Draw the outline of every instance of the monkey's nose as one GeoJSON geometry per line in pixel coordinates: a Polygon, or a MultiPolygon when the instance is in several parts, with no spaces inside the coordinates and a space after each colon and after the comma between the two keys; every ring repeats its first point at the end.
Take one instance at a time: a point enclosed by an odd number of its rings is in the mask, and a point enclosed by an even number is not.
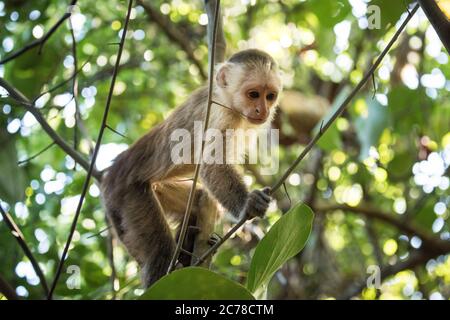
{"type": "Polygon", "coordinates": [[[259,114],[260,114],[260,108],[258,107],[256,107],[256,113],[259,114]]]}

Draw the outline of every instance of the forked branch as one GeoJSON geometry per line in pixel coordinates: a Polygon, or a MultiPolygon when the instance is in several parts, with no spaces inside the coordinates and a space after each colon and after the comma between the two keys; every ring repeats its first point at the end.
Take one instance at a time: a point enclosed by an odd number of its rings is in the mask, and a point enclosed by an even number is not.
{"type": "Polygon", "coordinates": [[[69,7],[65,14],[54,24],[44,36],[40,38],[33,41],[19,50],[8,56],[0,61],[0,66],[20,56],[26,52],[38,46],[39,46],[39,53],[45,43],[51,36],[60,26],[63,22],[71,16],[71,9],[77,2],[77,0],[71,0],[69,7]]]}

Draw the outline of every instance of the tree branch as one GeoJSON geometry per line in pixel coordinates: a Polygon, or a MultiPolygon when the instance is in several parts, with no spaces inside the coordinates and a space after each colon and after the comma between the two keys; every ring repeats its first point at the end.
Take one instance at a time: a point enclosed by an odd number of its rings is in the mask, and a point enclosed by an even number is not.
{"type": "Polygon", "coordinates": [[[449,53],[450,53],[450,23],[448,19],[445,15],[440,9],[436,1],[434,0],[418,0],[419,3],[426,15],[436,31],[439,37],[449,53]]]}
{"type": "Polygon", "coordinates": [[[45,295],[47,295],[49,291],[46,279],[36,259],[27,244],[22,232],[15,223],[11,216],[4,211],[0,203],[0,213],[7,226],[11,231],[11,233],[14,237],[22,249],[24,253],[30,261],[37,276],[38,276],[45,295]]]}
{"type": "Polygon", "coordinates": [[[150,4],[141,0],[137,0],[137,3],[143,7],[148,16],[150,21],[156,23],[169,39],[173,41],[181,47],[181,48],[186,54],[189,60],[197,67],[202,78],[206,81],[207,76],[200,61],[196,58],[190,42],[188,37],[174,25],[170,19],[161,13],[150,4]]]}
{"type": "Polygon", "coordinates": [[[134,0],[129,0],[127,12],[119,46],[117,57],[109,91],[101,125],[90,164],[88,170],[86,178],[84,182],[83,187],[69,234],[68,238],[61,257],[54,280],[51,287],[48,297],[49,300],[52,299],[53,293],[55,289],[63,268],[73,236],[75,232],[79,216],[80,216],[81,210],[90,182],[91,175],[93,176],[95,164],[100,147],[104,132],[107,126],[107,120],[109,112],[115,84],[119,68],[125,42],[133,1],[134,0]]]}
{"type": "Polygon", "coordinates": [[[8,300],[18,300],[20,299],[10,284],[0,275],[0,293],[4,295],[8,300]]]}
{"type": "Polygon", "coordinates": [[[67,11],[49,30],[42,38],[33,41],[21,49],[8,56],[0,61],[0,66],[20,56],[26,52],[38,46],[40,47],[39,54],[42,48],[45,43],[51,36],[60,26],[63,22],[71,16],[71,7],[77,3],[77,0],[72,0],[67,11]]]}
{"type": "MultiPolygon", "coordinates": [[[[79,153],[74,149],[61,137],[58,134],[49,124],[42,114],[27,97],[23,94],[17,89],[8,83],[7,81],[0,77],[0,87],[2,87],[8,92],[9,96],[21,105],[34,116],[34,117],[39,123],[43,129],[50,137],[53,141],[87,171],[89,168],[89,164],[87,160],[79,153]]],[[[98,170],[94,170],[93,175],[98,181],[101,181],[101,174],[98,170]]]]}
{"type": "Polygon", "coordinates": [[[415,235],[422,239],[425,247],[432,251],[436,250],[446,252],[450,252],[450,242],[444,241],[437,237],[431,235],[419,227],[415,226],[408,222],[402,221],[391,214],[385,213],[379,210],[368,207],[351,207],[346,205],[335,204],[331,205],[324,205],[315,207],[318,212],[330,212],[340,210],[346,212],[361,214],[368,218],[378,220],[393,226],[399,230],[409,235],[415,235]]]}
{"type": "MultiPolygon", "coordinates": [[[[213,28],[210,27],[210,23],[214,22],[215,14],[215,9],[217,4],[217,0],[205,0],[205,8],[208,18],[207,39],[208,37],[208,47],[211,48],[212,43],[215,43],[215,50],[214,63],[216,64],[224,61],[225,57],[226,46],[226,42],[224,34],[223,23],[223,17],[219,6],[217,33],[215,35],[215,41],[214,38],[213,28]]],[[[211,56],[209,56],[209,61],[211,61],[211,56]]],[[[211,55],[211,49],[208,54],[211,55]]]]}

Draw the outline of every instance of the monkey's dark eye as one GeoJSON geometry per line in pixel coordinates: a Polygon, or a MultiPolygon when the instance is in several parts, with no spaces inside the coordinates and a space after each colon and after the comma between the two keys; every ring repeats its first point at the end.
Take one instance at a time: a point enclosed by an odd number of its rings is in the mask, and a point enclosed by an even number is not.
{"type": "Polygon", "coordinates": [[[251,99],[255,99],[259,98],[259,92],[255,91],[250,91],[248,94],[248,95],[251,99]]]}
{"type": "Polygon", "coordinates": [[[268,101],[272,101],[276,98],[276,94],[272,93],[269,93],[266,97],[266,98],[268,101]]]}

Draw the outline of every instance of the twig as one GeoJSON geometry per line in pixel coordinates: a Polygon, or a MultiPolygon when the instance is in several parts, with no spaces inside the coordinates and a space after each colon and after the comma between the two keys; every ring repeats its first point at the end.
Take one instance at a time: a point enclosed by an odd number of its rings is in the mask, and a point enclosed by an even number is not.
{"type": "Polygon", "coordinates": [[[120,136],[128,140],[130,140],[127,136],[112,128],[111,126],[107,125],[106,124],[106,128],[107,128],[111,131],[120,136]]]}
{"type": "Polygon", "coordinates": [[[7,226],[11,231],[11,233],[14,237],[25,254],[30,261],[37,276],[38,276],[45,295],[47,295],[49,291],[46,279],[36,259],[27,244],[23,234],[14,221],[10,215],[4,210],[0,203],[0,213],[7,226]]]}
{"type": "Polygon", "coordinates": [[[100,235],[104,232],[107,231],[112,228],[112,225],[108,225],[108,226],[101,230],[96,233],[89,236],[86,238],[88,239],[96,237],[100,235]]]}
{"type": "Polygon", "coordinates": [[[37,153],[30,157],[24,160],[18,161],[17,165],[18,164],[20,166],[28,162],[29,162],[37,157],[49,149],[56,144],[53,140],[53,142],[47,146],[37,153]]]}
{"type": "Polygon", "coordinates": [[[133,1],[129,0],[127,13],[121,38],[114,70],[109,91],[105,108],[101,125],[95,147],[89,167],[87,175],[85,179],[83,187],[69,234],[68,238],[61,257],[54,280],[51,287],[48,297],[49,300],[52,299],[53,294],[62,271],[74,233],[76,229],[78,219],[80,215],[82,206],[90,183],[90,179],[93,174],[96,160],[104,132],[106,128],[107,120],[116,80],[124,46],[126,34],[127,32],[133,1]]]}
{"type": "MultiPolygon", "coordinates": [[[[382,61],[383,59],[404,29],[419,7],[417,3],[410,15],[405,20],[396,32],[390,41],[369,70],[341,105],[318,132],[315,137],[311,140],[291,166],[287,170],[281,178],[272,186],[270,194],[273,194],[284,182],[290,175],[295,168],[315,145],[320,138],[345,109],[350,101],[355,97],[358,92],[370,78],[382,61]]],[[[244,217],[232,228],[231,228],[225,236],[217,242],[199,258],[199,261],[194,265],[198,265],[201,263],[212,254],[246,222],[248,218],[244,217]]]]}
{"type": "MultiPolygon", "coordinates": [[[[203,138],[199,154],[199,158],[195,166],[194,178],[189,195],[188,202],[182,225],[180,231],[180,235],[172,258],[169,266],[168,273],[170,273],[174,268],[178,259],[179,255],[185,239],[194,198],[198,178],[203,157],[203,153],[205,142],[203,138]]],[[[210,112],[212,103],[213,87],[214,72],[215,42],[218,23],[218,16],[220,5],[220,0],[217,0],[215,11],[213,32],[214,36],[210,50],[211,50],[209,65],[209,73],[208,94],[205,118],[204,120],[205,124],[203,130],[202,137],[204,136],[209,124],[210,112]]]]}
{"type": "Polygon", "coordinates": [[[142,6],[147,14],[150,21],[156,23],[165,34],[170,39],[180,46],[181,48],[186,54],[188,58],[198,69],[200,74],[203,79],[207,79],[207,76],[200,61],[195,57],[191,44],[189,40],[190,38],[185,34],[177,27],[173,24],[171,20],[162,14],[150,4],[141,0],[137,0],[138,4],[142,6]]]}
{"type": "MultiPolygon", "coordinates": [[[[74,80],[78,74],[79,73],[81,72],[84,67],[89,61],[91,59],[87,59],[79,69],[76,69],[75,67],[75,72],[68,78],[55,85],[55,86],[45,91],[40,93],[39,95],[34,98],[32,103],[34,104],[38,99],[45,95],[57,90],[69,82],[74,80]]],[[[73,96],[72,99],[74,98],[73,96]]],[[[69,102],[71,101],[70,99],[69,102]]]]}
{"type": "Polygon", "coordinates": [[[8,300],[18,300],[20,299],[18,295],[16,293],[11,285],[0,275],[0,293],[4,295],[8,300]]]}
{"type": "MultiPolygon", "coordinates": [[[[58,146],[62,149],[87,171],[89,167],[89,164],[87,160],[85,160],[83,156],[75,150],[61,137],[58,134],[49,124],[42,114],[27,97],[23,94],[17,89],[8,83],[7,81],[0,77],[0,87],[2,87],[8,92],[9,96],[31,113],[43,129],[58,146]]],[[[93,172],[93,176],[99,181],[101,180],[101,173],[95,169],[93,172]]]]}
{"type": "Polygon", "coordinates": [[[78,0],[72,0],[69,6],[69,10],[56,22],[42,38],[33,41],[21,49],[15,52],[4,59],[0,61],[0,66],[20,56],[26,52],[34,48],[35,47],[39,46],[39,55],[41,51],[44,44],[59,27],[63,22],[71,16],[70,8],[76,4],[78,0]]]}
{"type": "Polygon", "coordinates": [[[110,278],[112,295],[112,300],[116,300],[117,293],[116,292],[115,285],[117,278],[116,270],[114,260],[114,237],[113,233],[109,229],[107,240],[108,258],[111,269],[111,274],[110,278]]]}
{"type": "MultiPolygon", "coordinates": [[[[75,115],[74,113],[75,124],[73,134],[73,148],[77,151],[78,141],[78,129],[79,121],[81,118],[79,111],[78,104],[78,86],[77,71],[78,65],[77,50],[77,46],[74,29],[73,28],[72,20],[70,17],[69,21],[69,25],[72,43],[72,55],[74,60],[73,64],[74,70],[72,85],[72,96],[75,106],[75,115]]],[[[76,169],[77,163],[75,162],[73,168],[76,169]]]]}

